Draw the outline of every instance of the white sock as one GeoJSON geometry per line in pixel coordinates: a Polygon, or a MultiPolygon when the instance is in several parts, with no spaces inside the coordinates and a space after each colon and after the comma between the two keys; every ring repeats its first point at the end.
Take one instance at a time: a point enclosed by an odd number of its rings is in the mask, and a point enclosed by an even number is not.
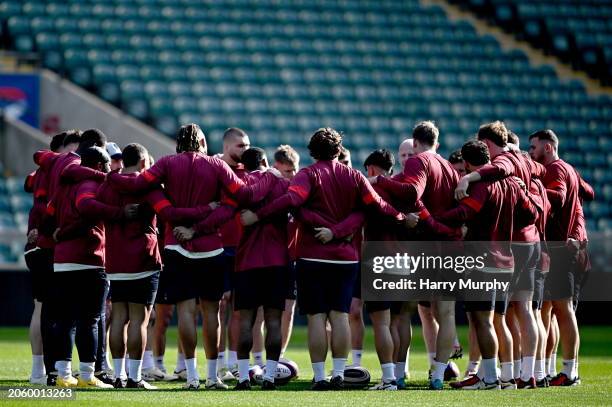
{"type": "Polygon", "coordinates": [[[110,370],[110,364],[109,362],[110,352],[106,352],[105,355],[104,359],[102,361],[102,370],[106,372],[110,370]]]}
{"type": "Polygon", "coordinates": [[[476,374],[481,380],[484,379],[484,368],[482,363],[480,363],[477,370],[476,374]]]}
{"type": "Polygon", "coordinates": [[[405,377],[406,375],[406,362],[399,362],[395,363],[395,376],[397,380],[398,380],[405,377]]]}
{"type": "Polygon", "coordinates": [[[505,382],[506,382],[514,378],[513,367],[514,363],[512,362],[501,362],[501,370],[500,379],[505,382]]]}
{"type": "MultiPolygon", "coordinates": [[[[125,365],[128,366],[129,366],[130,360],[131,360],[128,356],[125,361],[125,365]]],[[[128,379],[130,377],[129,374],[129,369],[127,369],[127,375],[128,379]]]]}
{"type": "Polygon", "coordinates": [[[458,338],[459,337],[455,336],[453,344],[453,347],[458,348],[460,347],[460,343],[458,338]]]}
{"type": "Polygon", "coordinates": [[[545,369],[544,360],[542,359],[536,359],[535,363],[534,372],[535,379],[538,381],[542,380],[545,376],[545,369]]]}
{"type": "Polygon", "coordinates": [[[521,370],[520,372],[521,366],[521,361],[519,360],[514,360],[514,365],[513,369],[514,373],[514,378],[516,379],[520,378],[521,374],[521,370]]]}
{"type": "Polygon", "coordinates": [[[482,359],[482,363],[484,374],[484,381],[487,383],[492,383],[497,381],[497,358],[494,358],[488,359],[482,359]]]}
{"type": "Polygon", "coordinates": [[[85,381],[91,381],[94,376],[95,366],[95,362],[80,362],[79,364],[80,374],[80,378],[85,381]]]}
{"type": "Polygon", "coordinates": [[[550,370],[550,366],[551,360],[550,358],[546,358],[545,361],[545,373],[548,374],[550,370]]]}
{"type": "Polygon", "coordinates": [[[127,376],[125,368],[125,358],[113,358],[113,365],[114,369],[115,377],[123,380],[127,380],[127,376]]]}
{"type": "Polygon", "coordinates": [[[384,363],[386,364],[381,364],[382,376],[382,380],[387,383],[396,380],[395,370],[395,366],[394,363],[384,363]]]}
{"type": "Polygon", "coordinates": [[[227,365],[230,369],[236,366],[238,363],[237,351],[235,351],[229,350],[229,356],[227,360],[227,365]]]}
{"type": "Polygon", "coordinates": [[[534,376],[535,360],[535,356],[525,356],[522,358],[521,365],[521,378],[523,381],[527,381],[534,376]]]}
{"type": "Polygon", "coordinates": [[[44,356],[42,355],[32,355],[32,369],[31,376],[34,378],[38,378],[42,377],[46,375],[45,371],[44,360],[44,356]]]}
{"type": "Polygon", "coordinates": [[[352,349],[351,353],[352,355],[352,365],[356,367],[361,366],[363,350],[361,349],[352,349]]]}
{"type": "Polygon", "coordinates": [[[551,377],[555,377],[557,374],[557,354],[555,353],[554,352],[551,356],[549,368],[549,374],[551,377]]]}
{"type": "Polygon", "coordinates": [[[579,365],[580,363],[578,359],[576,359],[575,370],[575,376],[578,377],[579,377],[579,365]]]}
{"type": "Polygon", "coordinates": [[[264,366],[263,357],[263,352],[253,352],[254,365],[255,364],[259,366],[262,367],[264,366]]]}
{"type": "Polygon", "coordinates": [[[62,379],[66,379],[72,376],[71,361],[61,360],[55,362],[55,369],[56,369],[58,373],[58,377],[61,377],[62,379]]]}
{"type": "Polygon", "coordinates": [[[141,371],[142,373],[143,360],[140,360],[130,359],[129,366],[129,372],[130,377],[133,381],[138,382],[142,380],[141,371]]]}
{"type": "Polygon", "coordinates": [[[432,372],[432,380],[434,380],[438,379],[442,381],[444,380],[444,374],[447,364],[448,363],[437,362],[439,361],[434,360],[432,367],[433,367],[432,372]]]}
{"type": "Polygon", "coordinates": [[[184,361],[187,372],[187,381],[189,382],[195,380],[199,380],[199,375],[197,371],[197,362],[195,357],[191,359],[185,359],[184,361]]]}
{"type": "Polygon", "coordinates": [[[575,379],[577,376],[576,371],[577,373],[576,359],[567,360],[563,359],[563,364],[562,373],[563,373],[570,379],[575,379]]]}
{"type": "Polygon", "coordinates": [[[207,379],[215,381],[217,380],[217,359],[207,359],[207,379]]]}
{"type": "Polygon", "coordinates": [[[240,359],[237,361],[239,373],[239,382],[241,382],[249,380],[249,376],[250,360],[248,359],[240,359]]]}
{"type": "Polygon", "coordinates": [[[175,371],[178,372],[179,372],[186,369],[185,356],[183,353],[177,353],[176,367],[175,371]]]}
{"type": "Polygon", "coordinates": [[[153,357],[153,352],[151,351],[146,350],[143,355],[142,362],[142,369],[149,369],[154,367],[155,365],[153,357]]]}
{"type": "Polygon", "coordinates": [[[333,362],[333,366],[332,377],[335,377],[340,376],[343,380],[344,378],[344,372],[346,365],[347,358],[333,358],[332,361],[333,362]]]}
{"type": "Polygon", "coordinates": [[[164,372],[166,372],[166,368],[164,364],[164,355],[161,355],[154,358],[155,366],[159,369],[164,372]]]}
{"type": "Polygon", "coordinates": [[[430,368],[434,363],[436,354],[435,352],[434,352],[430,353],[428,353],[429,363],[430,368]]]}
{"type": "Polygon", "coordinates": [[[226,367],[225,362],[225,351],[218,353],[217,364],[218,371],[219,370],[223,368],[226,367]]]}
{"type": "Polygon", "coordinates": [[[274,383],[274,379],[276,370],[277,369],[278,361],[267,359],[266,362],[266,372],[263,379],[271,382],[274,383]]]}
{"type": "Polygon", "coordinates": [[[315,362],[317,363],[312,363],[312,367],[314,375],[314,378],[315,382],[318,382],[326,379],[325,370],[325,362],[315,362]]]}
{"type": "Polygon", "coordinates": [[[478,360],[476,361],[469,361],[467,368],[467,373],[470,374],[476,374],[476,373],[478,370],[480,363],[480,361],[478,360]]]}

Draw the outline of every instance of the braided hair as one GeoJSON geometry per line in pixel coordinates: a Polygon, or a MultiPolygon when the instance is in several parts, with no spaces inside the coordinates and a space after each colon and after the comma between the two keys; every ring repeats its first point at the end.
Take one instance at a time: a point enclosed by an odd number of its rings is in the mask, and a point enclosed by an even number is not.
{"type": "Polygon", "coordinates": [[[189,152],[199,152],[201,147],[199,142],[201,133],[201,137],[205,140],[205,136],[200,127],[197,124],[192,123],[185,125],[181,126],[177,133],[176,140],[176,153],[189,152]]]}

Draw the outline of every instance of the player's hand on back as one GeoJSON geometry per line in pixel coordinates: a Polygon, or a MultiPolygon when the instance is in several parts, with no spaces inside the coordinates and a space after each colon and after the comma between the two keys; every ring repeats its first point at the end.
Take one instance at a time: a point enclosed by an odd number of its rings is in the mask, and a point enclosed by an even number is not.
{"type": "Polygon", "coordinates": [[[256,214],[253,212],[249,210],[243,210],[240,215],[242,225],[245,226],[249,226],[254,224],[259,220],[256,214]]]}
{"type": "Polygon", "coordinates": [[[524,192],[527,192],[527,187],[526,185],[521,178],[515,176],[513,178],[519,185],[524,192]]]}
{"type": "Polygon", "coordinates": [[[134,219],[138,216],[138,214],[139,204],[129,204],[124,207],[124,217],[129,220],[134,219]]]}
{"type": "Polygon", "coordinates": [[[328,228],[324,227],[320,227],[318,228],[314,228],[316,232],[315,236],[321,243],[325,244],[331,241],[334,237],[333,232],[328,228]]]}
{"type": "Polygon", "coordinates": [[[188,228],[183,226],[178,226],[173,229],[173,233],[176,239],[180,242],[184,242],[188,241],[192,239],[195,233],[195,232],[192,228],[188,228]]]}
{"type": "Polygon", "coordinates": [[[459,181],[455,190],[455,199],[458,201],[468,196],[467,191],[467,190],[469,186],[469,181],[464,175],[459,181]]]}
{"type": "Polygon", "coordinates": [[[419,214],[420,213],[416,212],[414,213],[410,213],[406,215],[405,223],[408,228],[414,228],[418,224],[420,217],[419,219],[419,214]]]}
{"type": "Polygon", "coordinates": [[[209,203],[209,207],[213,210],[217,209],[220,205],[220,203],[216,201],[214,201],[209,203]]]}
{"type": "Polygon", "coordinates": [[[27,239],[28,243],[31,244],[35,243],[37,241],[38,237],[38,229],[34,228],[28,232],[27,239]]]}

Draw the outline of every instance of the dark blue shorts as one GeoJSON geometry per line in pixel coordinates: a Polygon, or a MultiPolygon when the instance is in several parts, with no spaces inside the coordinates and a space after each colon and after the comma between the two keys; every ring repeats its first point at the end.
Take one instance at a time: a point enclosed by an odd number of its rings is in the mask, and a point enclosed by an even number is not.
{"type": "Polygon", "coordinates": [[[276,266],[263,268],[253,269],[235,272],[233,277],[234,289],[234,310],[249,309],[255,309],[261,306],[280,310],[284,310],[285,306],[287,271],[287,266],[276,266]]]}
{"type": "Polygon", "coordinates": [[[367,312],[370,313],[387,310],[390,310],[391,315],[398,315],[401,313],[403,302],[401,301],[365,301],[365,307],[367,312]]]}
{"type": "Polygon", "coordinates": [[[352,297],[355,298],[360,299],[362,298],[361,289],[361,272],[358,272],[356,281],[353,288],[353,292],[352,297]]]}
{"type": "Polygon", "coordinates": [[[49,249],[40,248],[30,252],[24,256],[26,264],[30,272],[33,299],[43,303],[48,296],[49,288],[51,285],[51,280],[54,271],[53,267],[54,249],[49,249]]]}
{"type": "Polygon", "coordinates": [[[223,257],[224,269],[224,291],[230,291],[234,289],[233,282],[235,267],[236,247],[224,247],[223,257]]]}
{"type": "Polygon", "coordinates": [[[132,280],[111,280],[110,285],[111,285],[112,295],[111,302],[125,302],[138,304],[151,305],[154,303],[159,283],[160,276],[160,272],[157,272],[149,276],[143,278],[132,280]]]}
{"type": "Polygon", "coordinates": [[[296,266],[296,262],[290,262],[287,272],[287,281],[286,294],[285,298],[289,300],[296,300],[297,296],[297,287],[296,266]]]}
{"type": "Polygon", "coordinates": [[[305,260],[299,259],[296,264],[296,269],[298,289],[298,296],[297,300],[300,314],[309,315],[334,311],[349,313],[354,288],[359,272],[359,264],[339,264],[305,260]]]}
{"type": "Polygon", "coordinates": [[[165,250],[165,256],[166,264],[162,273],[164,278],[164,286],[167,303],[172,304],[191,299],[197,298],[208,301],[219,301],[225,291],[225,268],[222,254],[211,257],[198,259],[194,259],[186,257],[173,250],[165,250]]]}

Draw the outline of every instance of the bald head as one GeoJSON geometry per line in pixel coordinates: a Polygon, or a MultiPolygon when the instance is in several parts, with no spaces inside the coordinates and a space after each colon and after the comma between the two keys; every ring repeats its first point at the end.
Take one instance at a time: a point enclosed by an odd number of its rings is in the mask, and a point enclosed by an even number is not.
{"type": "Polygon", "coordinates": [[[400,144],[398,152],[400,163],[402,169],[403,171],[404,167],[406,160],[414,155],[414,151],[413,140],[412,138],[407,138],[409,139],[406,139],[400,144]]]}

